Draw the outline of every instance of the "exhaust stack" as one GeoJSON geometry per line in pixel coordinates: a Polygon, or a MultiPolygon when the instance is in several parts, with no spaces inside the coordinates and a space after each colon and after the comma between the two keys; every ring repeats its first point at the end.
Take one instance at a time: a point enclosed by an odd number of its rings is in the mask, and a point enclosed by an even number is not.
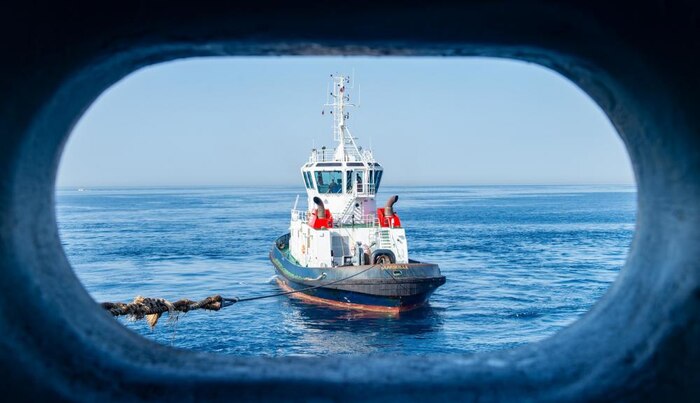
{"type": "Polygon", "coordinates": [[[323,202],[319,197],[315,196],[312,201],[316,204],[317,208],[317,217],[323,219],[327,218],[326,217],[326,210],[323,202]]]}
{"type": "Polygon", "coordinates": [[[393,206],[397,201],[398,201],[399,197],[398,195],[394,195],[389,198],[384,208],[386,218],[394,215],[393,206]]]}

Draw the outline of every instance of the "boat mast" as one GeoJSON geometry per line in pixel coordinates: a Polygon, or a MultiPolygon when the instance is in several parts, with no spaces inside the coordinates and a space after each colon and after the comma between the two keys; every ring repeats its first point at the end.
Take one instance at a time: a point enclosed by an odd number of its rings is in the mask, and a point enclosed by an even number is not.
{"type": "Polygon", "coordinates": [[[346,126],[346,120],[349,119],[349,113],[344,109],[348,106],[356,106],[350,102],[350,96],[346,86],[349,82],[349,78],[343,75],[337,76],[330,75],[333,79],[333,90],[330,94],[334,102],[325,105],[333,108],[332,112],[334,120],[333,133],[334,131],[334,138],[338,143],[334,157],[335,160],[344,161],[348,161],[352,155],[359,161],[363,160],[362,156],[355,142],[355,138],[350,133],[346,126]]]}

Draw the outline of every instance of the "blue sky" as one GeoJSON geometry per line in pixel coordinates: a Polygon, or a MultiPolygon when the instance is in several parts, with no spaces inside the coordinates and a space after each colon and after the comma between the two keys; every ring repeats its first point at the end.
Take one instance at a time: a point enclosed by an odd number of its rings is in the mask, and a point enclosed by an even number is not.
{"type": "Polygon", "coordinates": [[[536,65],[509,60],[476,58],[282,57],[188,59],[152,66],[133,73],[103,93],[78,122],[64,151],[57,181],[58,187],[220,185],[304,185],[298,168],[306,161],[312,145],[333,147],[331,116],[321,114],[330,73],[355,73],[355,96],[361,86],[361,106],[350,111],[349,129],[366,148],[371,144],[377,159],[385,168],[384,185],[521,184],[634,184],[625,148],[605,115],[586,94],[558,74],[536,65]]]}

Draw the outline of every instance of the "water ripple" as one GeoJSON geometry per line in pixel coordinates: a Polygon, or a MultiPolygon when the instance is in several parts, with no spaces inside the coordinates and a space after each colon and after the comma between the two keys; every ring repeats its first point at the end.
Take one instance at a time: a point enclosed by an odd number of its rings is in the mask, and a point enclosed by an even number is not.
{"type": "MultiPolygon", "coordinates": [[[[389,188],[377,198],[382,201],[392,194],[402,195],[397,210],[407,231],[412,258],[438,263],[449,281],[433,295],[430,306],[396,317],[330,309],[283,297],[238,304],[218,312],[190,312],[150,330],[145,323],[120,320],[128,328],[158,342],[182,348],[239,355],[302,356],[388,352],[408,354],[459,353],[509,348],[547,337],[585,313],[614,280],[625,259],[634,228],[635,194],[632,187],[550,186],[479,186],[471,187],[411,187],[389,188]]],[[[215,294],[245,297],[279,292],[267,255],[274,238],[288,230],[289,209],[300,188],[193,188],[62,190],[57,191],[57,215],[62,244],[81,281],[97,301],[127,301],[138,295],[196,299],[215,294]]]]}

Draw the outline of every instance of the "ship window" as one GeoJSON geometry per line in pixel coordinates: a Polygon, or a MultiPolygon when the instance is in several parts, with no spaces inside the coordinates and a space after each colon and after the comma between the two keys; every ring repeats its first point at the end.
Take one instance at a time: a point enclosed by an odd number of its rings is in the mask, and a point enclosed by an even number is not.
{"type": "Polygon", "coordinates": [[[310,172],[304,172],[304,177],[305,183],[307,188],[313,188],[313,183],[312,176],[310,172]]]}
{"type": "Polygon", "coordinates": [[[307,174],[306,172],[302,172],[302,175],[304,179],[306,189],[307,188],[309,188],[309,184],[307,174]]]}
{"type": "Polygon", "coordinates": [[[352,183],[353,185],[352,178],[352,171],[347,171],[346,174],[346,183],[345,181],[346,187],[346,193],[352,193],[352,183]]]}
{"type": "Polygon", "coordinates": [[[379,170],[378,171],[370,170],[369,173],[369,181],[370,187],[369,191],[372,192],[377,192],[378,189],[381,181],[383,171],[379,170]]]}
{"type": "Polygon", "coordinates": [[[357,188],[357,192],[359,193],[363,193],[363,189],[364,175],[365,172],[360,170],[356,170],[355,173],[355,181],[357,188]]]}
{"type": "Polygon", "coordinates": [[[378,189],[382,178],[383,171],[375,171],[375,178],[374,183],[375,193],[378,189]]]}
{"type": "Polygon", "coordinates": [[[317,171],[316,174],[317,189],[319,193],[342,193],[342,177],[343,179],[342,171],[317,171]]]}

